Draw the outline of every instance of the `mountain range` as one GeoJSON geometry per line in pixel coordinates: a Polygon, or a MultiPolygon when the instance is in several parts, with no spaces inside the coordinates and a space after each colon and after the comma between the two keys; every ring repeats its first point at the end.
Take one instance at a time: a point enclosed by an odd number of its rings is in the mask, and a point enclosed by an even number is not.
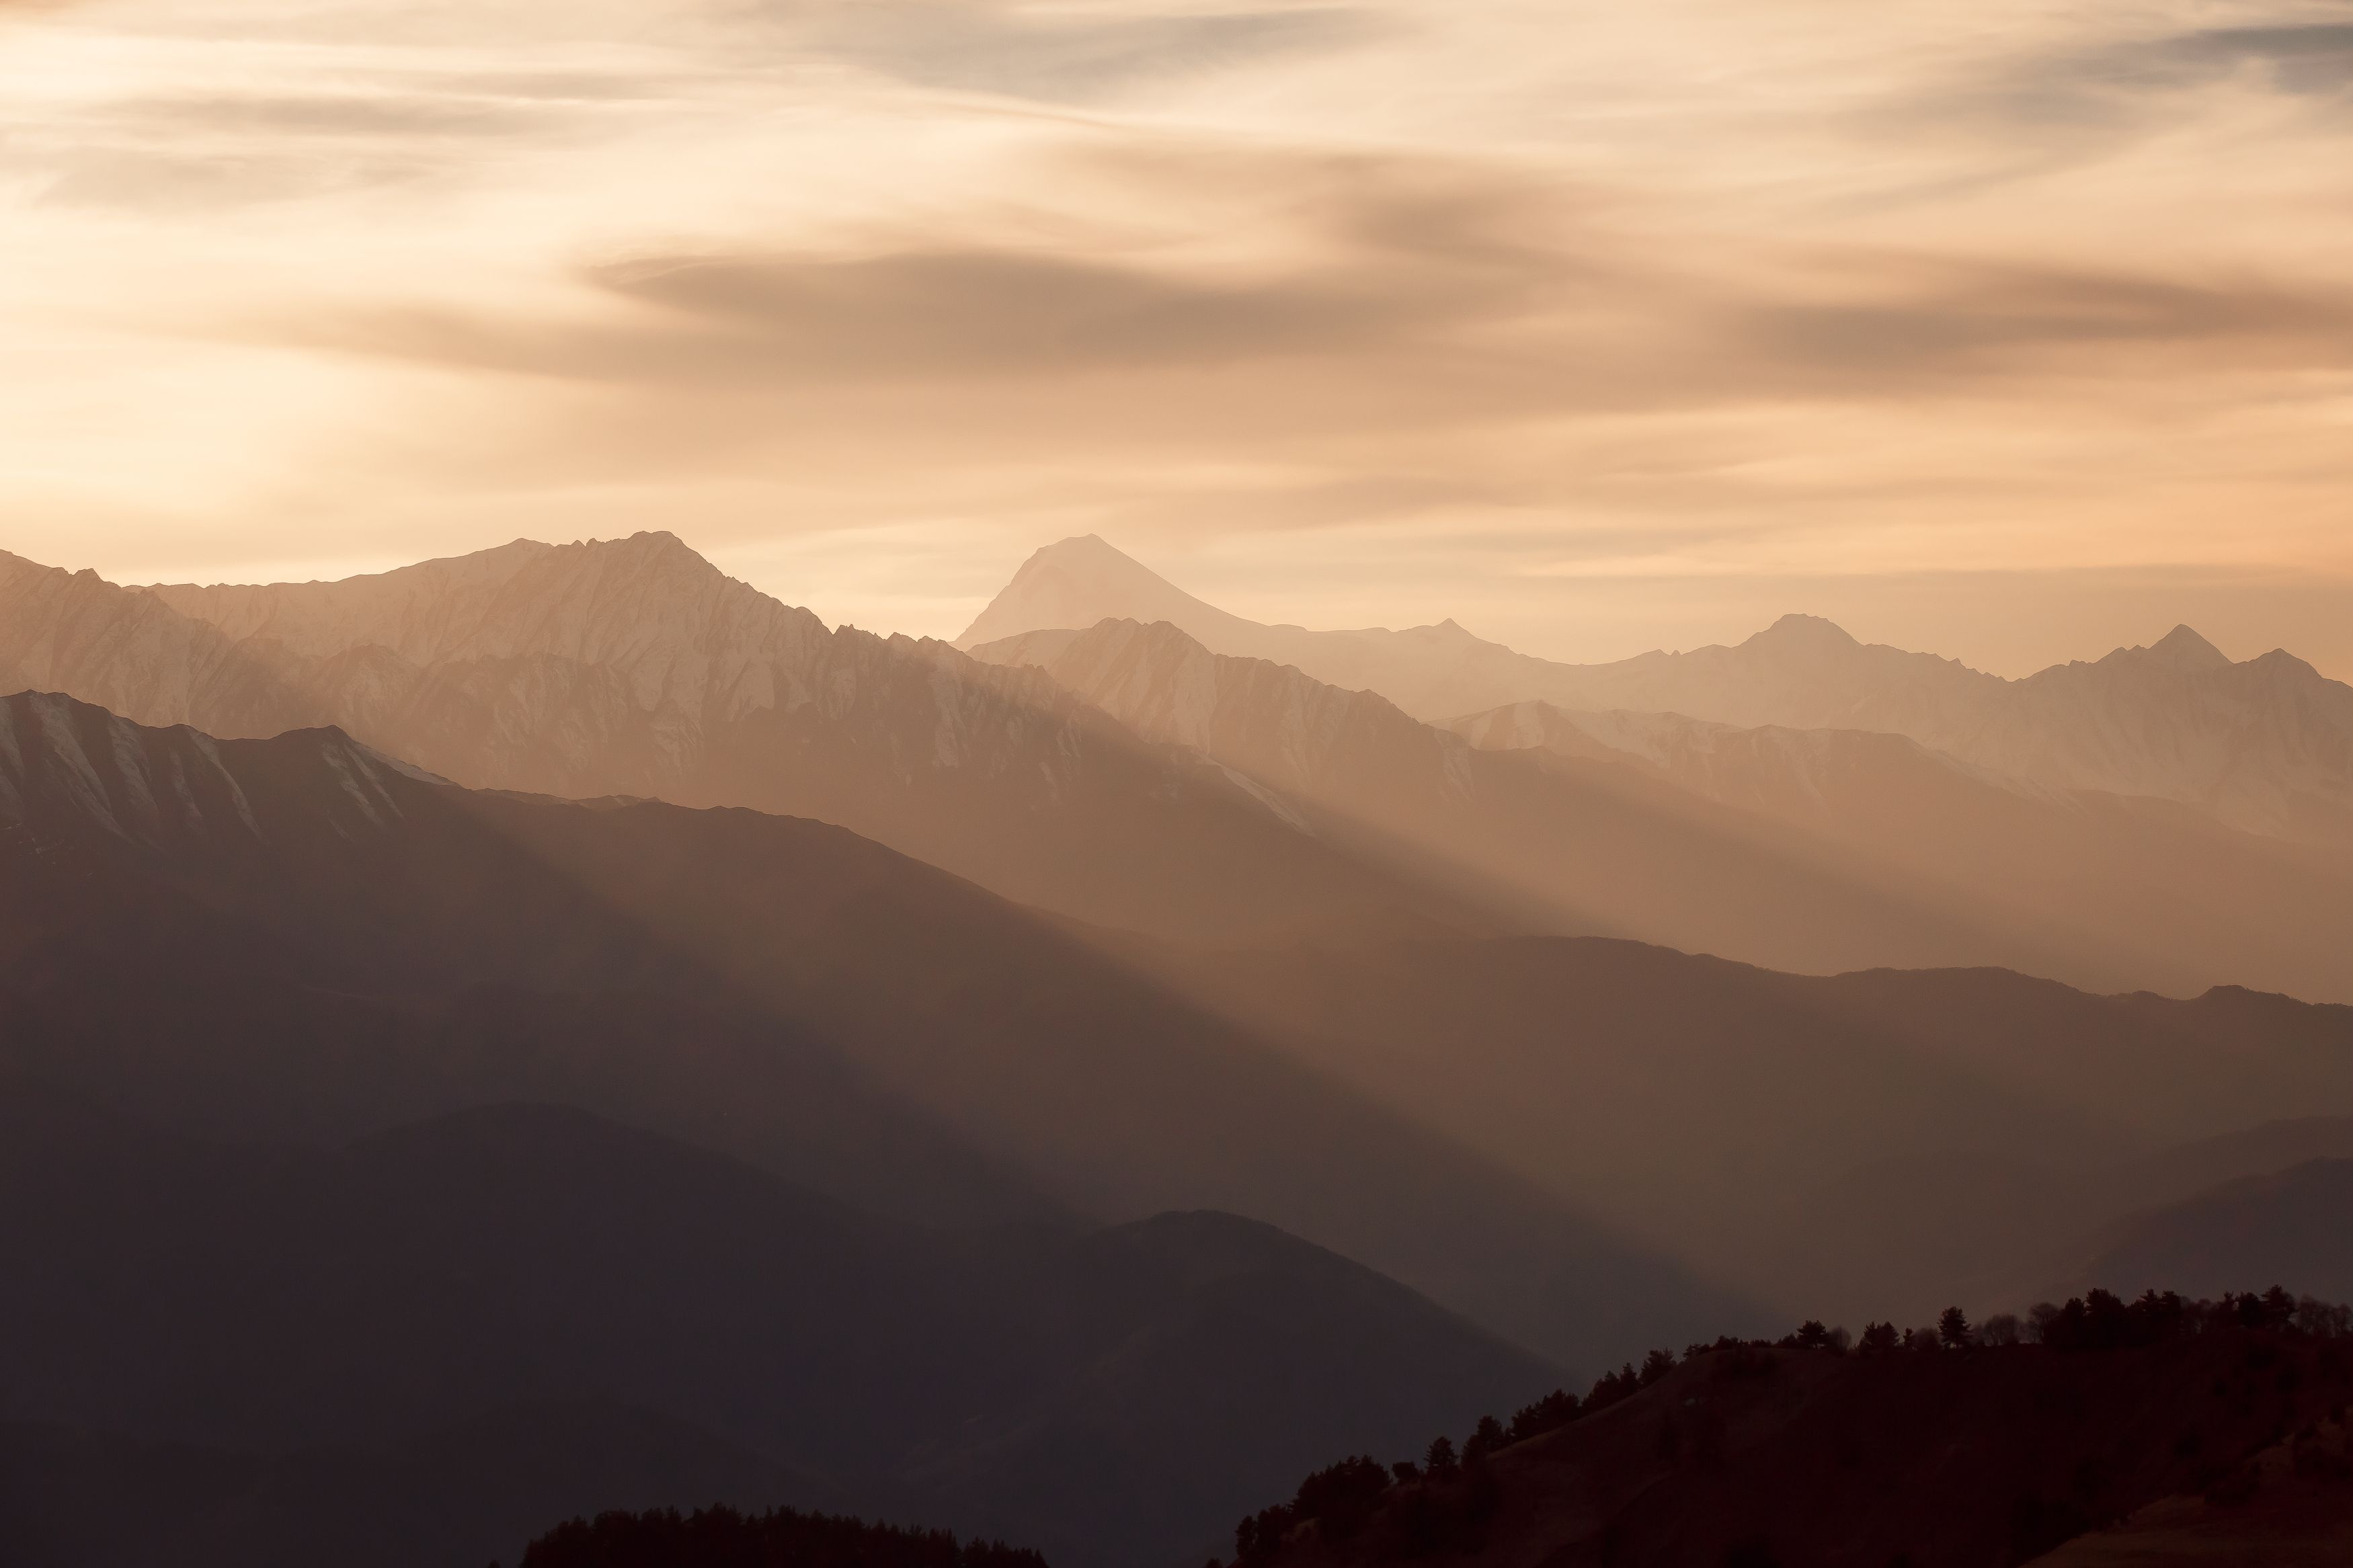
{"type": "Polygon", "coordinates": [[[831,627],[721,574],[667,533],[625,541],[505,548],[336,584],[133,589],[0,555],[1,1242],[34,1281],[6,1302],[0,1468],[0,1526],[68,1563],[438,1561],[499,1555],[570,1512],[703,1501],[849,1508],[1039,1545],[1064,1568],[1200,1559],[1240,1510],[1334,1454],[1395,1443],[1640,1354],[1800,1318],[1918,1321],[1956,1301],[2017,1309],[2048,1289],[2337,1279],[2327,1235],[2353,1156],[2352,850],[2333,835],[2335,687],[2282,656],[2235,666],[2187,637],[2012,683],[1792,619],[1743,646],[1600,667],[1543,666],[1459,630],[1315,634],[1224,616],[1093,540],[1041,551],[958,647],[831,627]]]}
{"type": "Polygon", "coordinates": [[[1478,638],[1451,621],[1408,630],[1314,632],[1244,621],[1182,593],[1099,538],[1085,535],[1039,550],[957,641],[967,648],[1029,631],[1085,628],[1109,618],[1169,622],[1216,653],[1286,663],[1327,684],[1378,691],[1415,717],[1440,722],[1530,700],[1576,711],[1671,713],[1739,728],[1861,730],[1905,736],[1993,773],[2052,789],[2151,797],[2190,805],[2242,831],[2341,844],[2353,837],[2353,690],[2282,650],[2234,663],[2186,626],[2151,644],[2007,680],[1936,656],[1860,643],[1825,619],[1791,614],[1744,642],[1579,667],[1539,659],[1478,638]]]}
{"type": "Polygon", "coordinates": [[[1394,1275],[1548,1356],[1578,1364],[1609,1355],[1647,1318],[1707,1321],[1740,1308],[1493,1164],[1177,996],[1027,910],[839,828],[799,819],[641,802],[571,803],[449,786],[326,730],[246,742],[144,729],[67,699],[18,697],[0,704],[0,829],[14,828],[0,901],[0,980],[17,1020],[7,1051],[28,1070],[130,1111],[182,1118],[226,1099],[254,1132],[364,1129],[388,1108],[443,1110],[521,1097],[616,1113],[752,1158],[823,1164],[846,1199],[879,1207],[860,1177],[910,1147],[924,1158],[881,1179],[902,1205],[1020,1215],[1025,1200],[1102,1222],[1214,1207],[1265,1219],[1394,1275]],[[856,1116],[807,1147],[809,1122],[839,1105],[856,1116]],[[916,1190],[918,1177],[963,1187],[977,1171],[990,1184],[955,1195],[916,1190]],[[565,1024],[578,1011],[609,1014],[612,1025],[574,1034],[565,1024]],[[716,1014],[716,1037],[681,1027],[716,1014]]]}
{"type": "Polygon", "coordinates": [[[1392,931],[1477,923],[1451,901],[1336,856],[1288,818],[1283,805],[1192,752],[1147,745],[1034,673],[986,668],[939,644],[834,628],[725,576],[667,533],[558,547],[524,542],[364,579],[254,589],[136,591],[0,554],[0,689],[66,692],[147,725],[187,724],[226,740],[332,724],[375,749],[468,785],[569,796],[650,795],[689,805],[729,805],[831,821],[1028,902],[1095,921],[1175,934],[1273,935],[1351,925],[1392,931]]]}
{"type": "Polygon", "coordinates": [[[2178,802],[2015,784],[1898,735],[1852,730],[1739,730],[1666,713],[1575,714],[1534,701],[1430,726],[1373,692],[1346,690],[1271,660],[1215,654],[1172,624],[1105,621],[1084,630],[1027,633],[974,647],[976,659],[1035,668],[1147,740],[1189,748],[1305,806],[1326,837],[1484,899],[1524,929],[1619,935],[1799,971],[1970,965],[2004,966],[2105,990],[2156,989],[2181,994],[2229,982],[2330,1000],[2353,997],[2353,854],[2236,831],[2178,802]]]}
{"type": "MultiPolygon", "coordinates": [[[[1741,729],[1675,710],[1595,712],[1528,699],[1436,724],[1290,665],[1218,653],[1170,624],[1034,631],[972,649],[837,629],[723,575],[669,534],[605,543],[513,546],[342,583],[133,590],[0,556],[0,684],[62,690],[137,719],[236,739],[323,723],[461,784],[579,797],[621,795],[812,816],[839,824],[1029,905],[1107,927],[1204,942],[1546,931],[1626,936],[1796,971],[1998,964],[2104,991],[2252,984],[2321,1000],[2353,999],[2353,847],[2244,830],[2206,804],[2025,778],[1883,729],[1741,729]]],[[[1184,595],[1095,540],[1042,551],[977,624],[990,629],[1028,606],[1061,611],[1090,580],[1166,608],[1184,595]]],[[[1888,660],[1780,657],[1769,637],[1723,667],[1725,690],[1781,690],[1797,708],[1903,707],[1871,673],[1888,660]]],[[[2143,688],[2125,678],[2105,717],[2147,739],[2214,722],[2206,686],[2160,700],[2163,722],[2133,716],[2143,688]]],[[[2285,791],[2311,770],[2248,764],[2285,791]]],[[[2341,687],[2321,681],[2305,707],[2325,718],[2341,687]]],[[[2306,750],[2321,756],[2327,727],[2312,718],[2306,750]]],[[[2259,729],[2277,752],[2287,720],[2259,729]]]]}

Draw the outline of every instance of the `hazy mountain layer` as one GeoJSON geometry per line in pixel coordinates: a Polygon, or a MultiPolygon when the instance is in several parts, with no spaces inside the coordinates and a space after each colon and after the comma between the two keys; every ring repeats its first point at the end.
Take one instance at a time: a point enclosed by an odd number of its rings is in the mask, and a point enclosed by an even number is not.
{"type": "Polygon", "coordinates": [[[1516,898],[1528,923],[1575,932],[1618,934],[1798,971],[1998,964],[2096,988],[2194,993],[2217,983],[2247,983],[2322,999],[2353,998],[2353,859],[2223,829],[2196,811],[2162,802],[2015,787],[1899,736],[1853,731],[1735,731],[1667,714],[1569,715],[1543,704],[1522,704],[1440,729],[1420,723],[1373,692],[1343,690],[1273,661],[1216,656],[1173,626],[1113,621],[1080,632],[1033,633],[976,647],[977,658],[1032,665],[1147,738],[1192,748],[1325,815],[1331,832],[1414,857],[1516,898]]]}
{"type": "MultiPolygon", "coordinates": [[[[791,1495],[1034,1541],[1071,1564],[1182,1560],[1279,1478],[1351,1441],[1395,1443],[1553,1384],[1557,1373],[1376,1274],[1252,1221],[1187,1213],[1077,1237],[1015,1228],[961,1236],[878,1224],[787,1187],[742,1164],[567,1110],[515,1105],[460,1113],[332,1150],[193,1144],[19,1087],[0,1096],[0,1239],[18,1273],[0,1315],[9,1342],[41,1345],[0,1391],[7,1417],[259,1454],[382,1447],[552,1405],[649,1411],[765,1459],[768,1479],[745,1503],[791,1495]]],[[[478,1486],[427,1472],[450,1502],[436,1531],[429,1494],[403,1500],[408,1563],[482,1561],[515,1552],[522,1537],[484,1537],[478,1486]]],[[[642,1500],[666,1467],[601,1466],[558,1445],[546,1461],[554,1479],[612,1487],[597,1506],[642,1500]]],[[[372,1550],[377,1520],[308,1521],[316,1562],[372,1550]]],[[[251,1551],[311,1511],[283,1495],[261,1517],[213,1523],[251,1551]]],[[[521,1457],[484,1444],[494,1473],[521,1457]]]]}
{"type": "Polygon", "coordinates": [[[1740,729],[1661,712],[1576,713],[1529,701],[1456,721],[1449,727],[1485,750],[1537,752],[1574,773],[1615,762],[1773,824],[1773,841],[1794,860],[1813,856],[1913,893],[1929,906],[1975,912],[1985,925],[2040,949],[2017,966],[2104,991],[2147,988],[2184,994],[2226,982],[2337,1002],[2353,997],[2353,858],[2339,847],[2294,844],[2224,828],[2196,809],[2157,799],[2042,787],[1972,766],[1900,735],[1850,730],[1740,729]]]}
{"type": "MultiPolygon", "coordinates": [[[[293,1124],[343,1117],[369,1095],[442,1106],[521,1091],[629,1115],[792,1172],[786,1148],[818,1110],[842,1103],[930,1158],[883,1186],[902,1211],[948,1205],[927,1191],[965,1166],[993,1173],[1007,1207],[1026,1189],[1106,1221],[1202,1206],[1250,1215],[1382,1269],[1543,1353],[1574,1365],[1617,1354],[1644,1320],[1705,1326],[1748,1311],[1467,1151],[1142,980],[1024,910],[834,826],[737,810],[693,811],[657,803],[577,805],[469,792],[412,773],[331,731],[235,743],[142,729],[61,698],[0,701],[0,774],[16,778],[17,833],[0,837],[0,963],[17,1060],[143,1106],[277,1105],[293,1124]],[[683,1001],[680,1042],[626,1026],[554,1046],[544,1013],[522,1034],[480,1028],[453,1042],[438,1030],[481,988],[683,1001]],[[821,1079],[828,1057],[849,1084],[809,1106],[791,1100],[795,1078],[821,1079]],[[681,1081],[631,1111],[629,1089],[675,1058],[681,1081]],[[760,1029],[782,1029],[808,1059],[768,1065],[760,1029]],[[159,802],[153,830],[126,842],[117,827],[142,816],[123,802],[159,802]],[[733,1035],[687,1034],[711,1014],[742,1022],[733,1035]]],[[[882,1155],[843,1161],[837,1191],[882,1155]]]]}
{"type": "Polygon", "coordinates": [[[1362,867],[1301,830],[1285,805],[1187,752],[1147,744],[1032,672],[986,668],[939,644],[835,629],[726,577],[668,534],[641,534],[627,541],[554,547],[526,542],[349,582],[254,588],[132,591],[0,555],[0,688],[60,690],[150,724],[189,723],[217,736],[251,739],[332,722],[376,748],[466,784],[584,797],[622,794],[808,816],[840,824],[1029,903],[1136,930],[1216,936],[1478,924],[1454,901],[1362,867]]]}
{"type": "Polygon", "coordinates": [[[2295,1291],[2331,1300],[2353,1300],[2353,1158],[2311,1160],[2282,1171],[2249,1177],[2181,1201],[2152,1208],[2114,1226],[2079,1274],[2091,1279],[2164,1278],[2180,1280],[2183,1290],[2211,1294],[2217,1279],[2264,1278],[2295,1291]]]}
{"type": "Polygon", "coordinates": [[[1905,735],[1980,767],[2052,788],[2158,797],[2192,805],[2235,827],[2280,837],[2353,839],[2353,690],[2281,650],[2234,664],[2185,626],[2156,643],[2010,681],[1932,655],[1859,643],[1827,620],[1791,615],[1737,646],[1651,653],[1608,665],[1571,666],[1524,656],[1446,624],[1406,631],[1314,632],[1246,622],[1188,597],[1092,535],[1039,551],[958,643],[967,647],[1033,630],[1088,627],[1105,618],[1167,619],[1219,653],[1286,662],[1329,684],[1379,691],[1416,716],[1437,721],[1532,700],[1571,710],[1670,712],[1737,726],[1863,730],[1905,735]]]}
{"type": "Polygon", "coordinates": [[[1287,663],[1326,683],[1352,690],[1375,690],[1421,719],[1443,719],[1517,700],[1534,671],[1561,668],[1476,637],[1451,621],[1402,630],[1317,631],[1248,621],[1189,595],[1094,535],[1070,538],[1036,552],[955,644],[968,650],[1027,633],[1082,630],[1106,619],[1169,623],[1219,654],[1287,663]]]}
{"type": "MultiPolygon", "coordinates": [[[[2148,996],[2097,997],[1995,970],[1798,977],[1618,942],[1519,939],[1226,954],[1133,952],[1135,963],[1162,964],[1166,983],[1576,1201],[1794,1311],[1854,1320],[1933,1310],[1954,1300],[2010,1305],[2089,1258],[2088,1229],[2129,1210],[2338,1150],[2342,1124],[2284,1119],[2353,1115],[2353,1010],[2224,989],[2185,1003],[2148,996]]],[[[2167,1281],[2155,1277],[2103,1280],[2133,1290],[2167,1281]]]]}

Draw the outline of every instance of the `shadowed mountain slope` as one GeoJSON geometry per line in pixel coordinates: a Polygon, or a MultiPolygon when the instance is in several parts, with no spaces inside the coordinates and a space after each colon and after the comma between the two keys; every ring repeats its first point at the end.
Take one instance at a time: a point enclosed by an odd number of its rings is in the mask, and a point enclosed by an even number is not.
{"type": "Polygon", "coordinates": [[[2292,1291],[2334,1300],[2353,1298],[2353,1158],[2312,1160],[2281,1171],[2232,1182],[2183,1201],[2139,1214],[2113,1226],[2082,1272],[2090,1279],[2178,1279],[2185,1290],[2207,1294],[2221,1289],[2215,1280],[2262,1278],[2277,1281],[2292,1291]]]}
{"type": "MultiPolygon", "coordinates": [[[[763,1503],[783,1493],[1039,1541],[1072,1563],[1172,1559],[1194,1548],[1270,1480],[1361,1429],[1396,1440],[1546,1383],[1553,1370],[1372,1272],[1259,1224],[1219,1214],[1167,1215],[1083,1237],[1012,1228],[959,1235],[881,1224],[792,1189],[733,1162],[567,1110],[513,1105],[464,1112],[328,1150],[202,1143],[125,1123],[19,1084],[1,1100],[0,1233],[20,1275],[0,1310],[9,1342],[43,1347],[0,1391],[6,1417],[267,1456],[343,1453],[345,1477],[364,1478],[364,1453],[518,1421],[551,1406],[655,1413],[678,1429],[666,1446],[624,1436],[619,1466],[559,1444],[546,1468],[598,1506],[642,1505],[653,1485],[730,1481],[731,1500],[763,1503]]],[[[484,1561],[522,1542],[468,1534],[503,1512],[447,1468],[416,1479],[447,1489],[446,1519],[413,1495],[399,1510],[417,1548],[393,1561],[484,1561]]],[[[364,1513],[332,1521],[281,1493],[259,1518],[213,1526],[252,1545],[301,1525],[325,1562],[378,1531],[364,1513]]],[[[496,1475],[522,1457],[484,1434],[473,1444],[496,1475]]]]}
{"type": "Polygon", "coordinates": [[[0,1538],[9,1544],[11,1568],[424,1568],[430,1564],[509,1561],[518,1546],[555,1520],[606,1507],[654,1508],[681,1496],[759,1500],[807,1495],[810,1483],[756,1454],[674,1419],[575,1400],[499,1412],[390,1443],[261,1453],[100,1433],[69,1426],[0,1421],[0,1538]]]}
{"type": "Polygon", "coordinates": [[[1028,632],[1092,626],[1104,618],[1167,618],[1218,653],[1277,660],[1335,686],[1378,690],[1418,717],[1437,721],[1532,700],[1578,711],[1672,712],[1737,727],[1860,730],[1902,734],[1985,769],[2052,788],[2157,797],[2189,805],[2243,831],[2342,843],[2353,839],[2353,690],[2281,650],[2235,664],[2185,626],[2155,643],[2007,680],[1936,656],[1860,643],[1827,620],[1793,614],[1742,643],[1579,667],[1537,659],[1479,639],[1451,624],[1407,631],[1311,632],[1240,621],[1177,592],[1097,538],[1069,540],[1037,552],[960,641],[963,647],[1028,632]]]}
{"type": "Polygon", "coordinates": [[[1354,831],[1372,858],[1383,847],[1517,897],[1532,922],[1571,932],[1622,935],[1798,971],[1998,964],[2100,989],[2193,993],[2218,983],[2251,983],[2321,999],[2353,998],[2353,859],[2224,829],[2191,809],[2158,801],[2015,788],[1899,736],[1852,731],[1731,731],[1668,715],[1574,716],[1532,703],[1441,729],[1419,722],[1377,695],[1324,684],[1288,666],[1213,654],[1175,626],[1111,620],[1082,632],[1042,632],[976,647],[977,658],[1040,667],[1071,691],[1149,739],[1192,748],[1328,816],[1333,838],[1354,831]]]}
{"type": "Polygon", "coordinates": [[[769,1071],[760,1054],[693,1037],[691,1081],[643,1112],[664,1129],[762,1160],[808,1120],[809,1108],[775,1104],[829,1057],[848,1086],[836,1098],[939,1154],[934,1170],[998,1172],[1008,1207],[1023,1189],[1101,1220],[1207,1206],[1253,1215],[1367,1263],[1557,1361],[1580,1365],[1620,1352],[1644,1316],[1704,1328],[1748,1310],[1624,1243],[1483,1158],[1126,972],[1076,938],[970,885],[830,826],[736,810],[693,811],[658,803],[573,804],[464,791],[418,775],[330,731],[237,743],[139,728],[66,699],[18,696],[0,704],[1,797],[0,973],[14,1020],[5,1050],[31,1068],[144,1104],[280,1103],[293,1121],[359,1100],[346,1076],[396,1082],[410,1101],[474,1103],[506,1084],[628,1115],[626,1087],[671,1054],[659,1032],[625,1033],[570,1059],[535,1059],[531,1043],[478,1033],[453,1069],[446,1040],[414,1055],[403,1017],[441,1018],[472,989],[685,998],[687,1025],[707,1014],[786,1033],[811,1059],[769,1071]],[[253,1038],[252,1022],[352,1016],[389,1020],[356,1033],[253,1038]]]}
{"type": "Polygon", "coordinates": [[[0,554],[0,688],[59,690],[149,724],[185,723],[228,739],[333,724],[377,749],[466,784],[582,797],[627,795],[806,816],[839,824],[1028,903],[1139,930],[1224,937],[1337,929],[1476,929],[1485,918],[1440,895],[1358,865],[1302,830],[1283,805],[1187,752],[1146,744],[1033,672],[987,668],[942,644],[835,629],[725,576],[667,533],[554,547],[529,542],[339,583],[248,588],[131,590],[0,554]]]}
{"type": "MultiPolygon", "coordinates": [[[[2184,1003],[2145,995],[2098,997],[2000,971],[1879,972],[1809,978],[1611,941],[1532,938],[1244,953],[1130,950],[1173,987],[1642,1236],[1795,1310],[1863,1319],[1991,1298],[1996,1284],[2031,1290],[2056,1276],[2044,1249],[2064,1250],[2102,1220],[2231,1176],[2277,1169],[2333,1147],[2327,1125],[2260,1125],[2353,1112],[2353,1010],[2223,989],[2184,1003]],[[2228,1134],[2239,1147],[2181,1148],[2228,1134]]],[[[2119,1288],[2165,1282],[2107,1276],[2119,1288]]]]}

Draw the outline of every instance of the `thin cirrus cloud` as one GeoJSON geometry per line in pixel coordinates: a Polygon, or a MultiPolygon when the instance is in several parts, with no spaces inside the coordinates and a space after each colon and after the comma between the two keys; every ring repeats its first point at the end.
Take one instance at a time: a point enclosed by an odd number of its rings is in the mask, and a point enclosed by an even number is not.
{"type": "Polygon", "coordinates": [[[410,310],[291,325],[361,350],[528,375],[701,387],[743,397],[816,384],[1036,382],[1075,374],[1146,383],[1163,371],[1212,365],[1388,374],[1421,417],[1444,418],[1449,397],[1475,391],[1482,412],[1504,417],[1593,407],[1688,407],[1778,395],[1912,397],[2019,384],[2048,397],[2095,395],[2098,383],[2175,367],[2202,374],[2338,367],[2353,362],[2353,289],[2080,267],[1968,262],[1860,247],[1748,258],[1746,269],[1649,259],[1633,237],[1593,231],[1546,248],[1492,231],[1550,201],[1550,192],[1494,185],[1482,210],[1458,195],[1435,229],[1426,203],[1389,190],[1430,181],[1360,165],[1365,190],[1345,203],[1321,202],[1323,222],[1282,262],[1240,278],[1152,260],[970,246],[839,257],[742,250],[637,257],[583,268],[591,302],[570,312],[494,317],[410,310]]]}
{"type": "MultiPolygon", "coordinates": [[[[2348,8],[2142,0],[2080,12],[1993,0],[1963,21],[1936,3],[1690,0],[1607,12],[1525,3],[1222,5],[1171,0],[522,0],[503,7],[374,0],[0,0],[0,206],[13,236],[0,321],[21,372],[0,393],[0,493],[22,550],[136,578],[219,576],[243,561],[399,559],[512,538],[669,526],[728,559],[794,563],[776,591],[863,624],[956,630],[940,581],[985,586],[1046,537],[1101,530],[1225,583],[1260,573],[1276,618],[1412,623],[1465,608],[1540,651],[1589,658],[1739,635],[1744,618],[1823,605],[1820,584],[2052,581],[2042,644],[2070,654],[2061,606],[2129,580],[2136,607],[2206,574],[2250,617],[2270,582],[2353,578],[2338,519],[2353,469],[2353,169],[2348,8]],[[849,542],[868,532],[892,559],[923,540],[929,596],[895,613],[849,542]]],[[[1984,661],[2026,658],[1989,630],[1984,661]]]]}
{"type": "Polygon", "coordinates": [[[1114,9],[1040,11],[985,0],[884,0],[878,4],[843,4],[839,0],[802,0],[773,8],[778,37],[790,47],[921,84],[1051,101],[1082,102],[1143,82],[1212,71],[1289,54],[1335,47],[1373,37],[1386,28],[1386,17],[1368,7],[1329,5],[1214,11],[1125,14],[1114,9]]]}
{"type": "Polygon", "coordinates": [[[2353,109],[2353,21],[2304,21],[2264,25],[2159,30],[2131,27],[2095,41],[2065,40],[1970,63],[1928,83],[1926,90],[1891,96],[1873,105],[1865,119],[1873,125],[1953,123],[1987,139],[1989,148],[2021,142],[2049,151],[2110,144],[2109,138],[2162,130],[2163,116],[2179,113],[2184,97],[2235,81],[2257,91],[2306,100],[2308,107],[2353,109]]]}

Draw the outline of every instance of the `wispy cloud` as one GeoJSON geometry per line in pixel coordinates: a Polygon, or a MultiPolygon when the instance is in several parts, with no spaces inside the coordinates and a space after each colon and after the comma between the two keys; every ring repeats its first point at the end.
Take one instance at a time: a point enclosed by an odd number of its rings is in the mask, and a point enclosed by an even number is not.
{"type": "Polygon", "coordinates": [[[1058,101],[1084,102],[1134,85],[1357,42],[1388,28],[1383,14],[1367,6],[1323,5],[1186,12],[1016,5],[1001,0],[786,0],[771,11],[782,33],[799,47],[923,85],[1058,101]]]}
{"type": "Polygon", "coordinates": [[[1304,563],[1348,541],[1346,621],[1427,619],[1454,598],[1539,626],[1560,583],[1883,575],[1993,563],[2353,572],[2342,529],[2353,403],[2353,10],[2244,0],[2127,0],[2110,7],[1667,0],[1644,7],[1164,0],[117,0],[54,9],[0,0],[0,204],[10,262],[0,273],[0,508],[59,539],[226,539],[228,552],[281,560],[322,531],[372,555],[658,522],[750,558],[794,531],[876,529],[969,552],[950,577],[1063,531],[1132,528],[1167,547],[1304,563]]]}

